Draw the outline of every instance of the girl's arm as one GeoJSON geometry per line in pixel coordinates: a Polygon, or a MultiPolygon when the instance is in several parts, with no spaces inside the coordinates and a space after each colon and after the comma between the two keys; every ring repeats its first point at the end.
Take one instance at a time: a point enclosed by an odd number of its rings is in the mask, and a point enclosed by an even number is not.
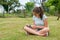
{"type": "Polygon", "coordinates": [[[32,28],[35,29],[37,28],[35,24],[35,21],[33,21],[33,23],[32,28]]]}
{"type": "Polygon", "coordinates": [[[47,17],[44,21],[44,27],[48,27],[48,24],[47,17]]]}

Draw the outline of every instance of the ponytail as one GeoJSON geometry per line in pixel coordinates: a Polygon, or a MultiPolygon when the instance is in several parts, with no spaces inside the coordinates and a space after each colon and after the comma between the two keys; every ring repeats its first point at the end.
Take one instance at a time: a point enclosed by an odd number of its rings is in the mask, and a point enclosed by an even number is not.
{"type": "Polygon", "coordinates": [[[39,15],[42,21],[43,17],[43,12],[44,12],[42,8],[43,7],[35,7],[33,10],[33,12],[39,13],[39,15]]]}
{"type": "Polygon", "coordinates": [[[39,15],[42,21],[43,17],[43,9],[40,7],[39,6],[40,11],[40,15],[39,15]]]}

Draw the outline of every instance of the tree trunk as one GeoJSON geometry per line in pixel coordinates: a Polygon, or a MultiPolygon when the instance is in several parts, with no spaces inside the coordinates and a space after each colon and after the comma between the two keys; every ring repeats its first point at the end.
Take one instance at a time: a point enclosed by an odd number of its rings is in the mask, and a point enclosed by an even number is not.
{"type": "Polygon", "coordinates": [[[59,20],[60,16],[60,13],[58,11],[58,15],[56,16],[58,16],[57,20],[59,20]]]}
{"type": "Polygon", "coordinates": [[[57,20],[59,20],[60,17],[58,16],[57,20]]]}

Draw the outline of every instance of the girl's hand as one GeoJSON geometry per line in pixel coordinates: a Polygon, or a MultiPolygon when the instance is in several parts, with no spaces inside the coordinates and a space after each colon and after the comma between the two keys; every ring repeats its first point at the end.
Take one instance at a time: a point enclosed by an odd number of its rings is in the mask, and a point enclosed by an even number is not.
{"type": "Polygon", "coordinates": [[[44,28],[44,26],[37,26],[37,28],[44,28]]]}
{"type": "Polygon", "coordinates": [[[38,28],[34,25],[32,25],[32,28],[34,29],[38,28]]]}

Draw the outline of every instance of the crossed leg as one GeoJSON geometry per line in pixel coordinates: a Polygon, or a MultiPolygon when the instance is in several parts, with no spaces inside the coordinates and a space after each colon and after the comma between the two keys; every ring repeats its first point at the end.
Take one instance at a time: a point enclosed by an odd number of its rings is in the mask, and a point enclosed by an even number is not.
{"type": "Polygon", "coordinates": [[[41,36],[43,36],[50,30],[47,28],[45,28],[39,31],[37,31],[26,26],[24,28],[25,32],[26,31],[33,34],[41,36]]]}

